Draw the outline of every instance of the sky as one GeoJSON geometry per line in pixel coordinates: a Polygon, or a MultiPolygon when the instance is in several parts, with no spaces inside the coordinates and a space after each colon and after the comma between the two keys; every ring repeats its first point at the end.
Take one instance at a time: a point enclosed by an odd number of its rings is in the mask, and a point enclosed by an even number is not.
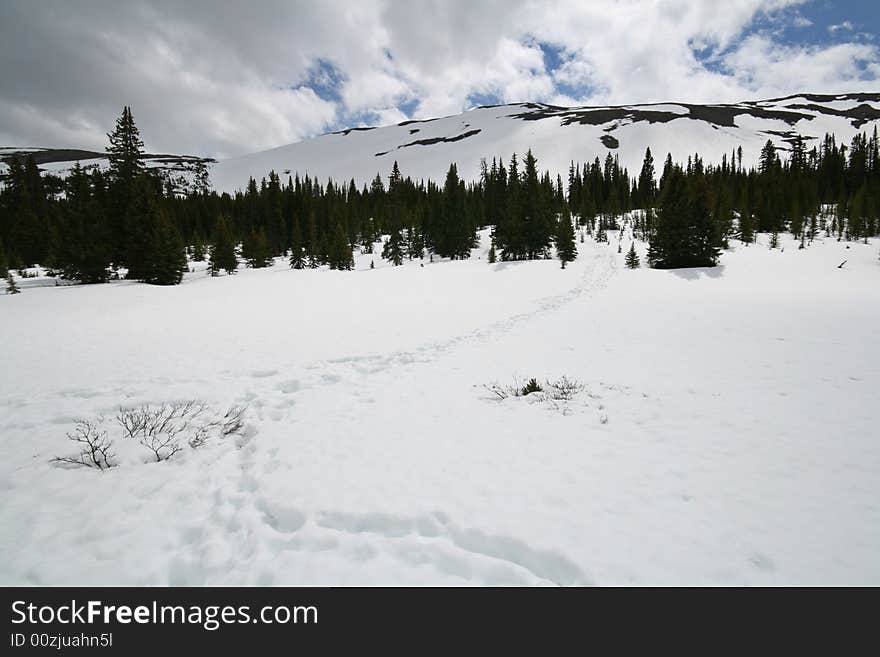
{"type": "Polygon", "coordinates": [[[0,145],[103,149],[123,105],[130,105],[148,151],[230,157],[286,144],[338,129],[455,114],[478,105],[532,101],[564,105],[595,105],[655,102],[734,102],[810,92],[880,91],[880,2],[859,0],[477,0],[253,0],[244,3],[225,0],[0,0],[0,145]]]}

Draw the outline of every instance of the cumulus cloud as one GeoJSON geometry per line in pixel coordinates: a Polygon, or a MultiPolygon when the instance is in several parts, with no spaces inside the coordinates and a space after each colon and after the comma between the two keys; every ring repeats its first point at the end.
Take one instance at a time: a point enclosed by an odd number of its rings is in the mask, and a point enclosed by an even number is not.
{"type": "Polygon", "coordinates": [[[833,24],[828,26],[828,31],[832,33],[838,32],[842,30],[849,31],[853,31],[854,27],[851,21],[846,20],[838,24],[833,24]]]}
{"type": "Polygon", "coordinates": [[[833,45],[795,45],[778,41],[778,25],[804,26],[798,0],[728,0],[721,11],[714,0],[400,0],[325,0],[321,2],[270,0],[253,3],[212,0],[134,0],[124,3],[99,0],[10,1],[0,4],[0,117],[0,145],[39,145],[101,148],[122,104],[130,104],[150,150],[229,156],[283,144],[348,125],[385,123],[457,113],[474,104],[474,98],[513,102],[534,100],[559,104],[622,104],[665,101],[720,102],[806,91],[835,92],[876,85],[879,53],[865,38],[841,43],[848,22],[829,27],[837,36],[833,45]],[[776,26],[776,33],[752,29],[763,18],[776,26]]]}

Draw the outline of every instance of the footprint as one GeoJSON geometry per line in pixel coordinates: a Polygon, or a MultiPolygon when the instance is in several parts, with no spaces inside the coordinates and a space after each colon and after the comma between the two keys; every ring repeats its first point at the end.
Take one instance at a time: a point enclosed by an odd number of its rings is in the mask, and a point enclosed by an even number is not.
{"type": "Polygon", "coordinates": [[[266,378],[274,376],[278,374],[278,370],[254,370],[250,372],[250,376],[254,378],[266,378]]]}
{"type": "Polygon", "coordinates": [[[288,380],[276,384],[275,389],[278,390],[284,394],[291,394],[296,392],[300,390],[302,386],[298,380],[288,380]]]}
{"type": "Polygon", "coordinates": [[[280,533],[293,533],[302,528],[308,518],[304,513],[295,508],[271,503],[263,499],[257,501],[256,506],[258,510],[262,513],[267,524],[280,533]]]}

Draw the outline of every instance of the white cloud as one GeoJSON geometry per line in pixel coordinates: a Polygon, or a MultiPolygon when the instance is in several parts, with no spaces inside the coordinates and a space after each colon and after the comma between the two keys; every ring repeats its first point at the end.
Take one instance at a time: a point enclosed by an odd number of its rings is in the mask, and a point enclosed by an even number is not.
{"type": "MultiPolygon", "coordinates": [[[[660,101],[722,102],[805,91],[839,91],[876,85],[878,52],[862,39],[820,47],[781,45],[769,31],[742,37],[757,16],[768,17],[773,25],[804,23],[797,9],[803,0],[727,0],[721,11],[714,0],[447,0],[442,2],[382,0],[300,2],[266,0],[255,5],[237,2],[153,0],[118,4],[109,0],[42,0],[38,3],[0,3],[0,113],[4,118],[0,134],[5,143],[100,147],[123,103],[131,105],[149,149],[228,156],[287,143],[367,117],[382,123],[404,120],[403,102],[417,119],[456,113],[469,106],[473,95],[491,95],[507,102],[534,100],[564,104],[620,104],[660,101]],[[338,69],[339,89],[324,98],[305,86],[319,58],[338,69]],[[563,65],[547,71],[540,44],[549,44],[562,53],[563,65]]],[[[843,22],[831,32],[850,31],[843,22]]],[[[324,76],[325,85],[337,78],[324,76]]]]}
{"type": "Polygon", "coordinates": [[[846,20],[838,24],[833,24],[827,27],[829,32],[833,34],[842,30],[851,31],[855,28],[851,21],[846,20]]]}

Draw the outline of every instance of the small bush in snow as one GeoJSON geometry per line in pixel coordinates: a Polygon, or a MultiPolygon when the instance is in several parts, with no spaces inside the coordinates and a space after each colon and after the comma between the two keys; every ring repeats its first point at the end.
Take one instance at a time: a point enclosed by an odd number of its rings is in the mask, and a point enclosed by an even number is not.
{"type": "MultiPolygon", "coordinates": [[[[115,419],[122,440],[131,440],[150,451],[154,460],[158,462],[169,460],[188,446],[193,449],[203,446],[213,438],[224,438],[235,435],[244,435],[246,406],[232,406],[222,415],[216,412],[204,401],[189,400],[156,404],[145,404],[135,407],[120,407],[115,419]]],[[[67,434],[68,439],[78,444],[81,452],[78,456],[54,457],[53,462],[97,468],[103,470],[118,465],[114,462],[115,454],[110,451],[113,442],[103,428],[104,417],[93,420],[78,420],[73,431],[67,434]]]]}
{"type": "Polygon", "coordinates": [[[535,378],[531,378],[521,389],[521,395],[524,396],[534,393],[541,392],[544,390],[535,378]]]}
{"type": "Polygon", "coordinates": [[[100,418],[94,421],[82,419],[78,420],[72,432],[66,434],[68,439],[78,445],[80,452],[77,457],[61,457],[57,456],[51,459],[55,462],[94,468],[102,470],[108,469],[114,466],[113,460],[115,456],[110,450],[114,441],[108,438],[107,431],[100,429],[104,418],[100,418]]]}
{"type": "Polygon", "coordinates": [[[559,401],[570,401],[585,388],[584,384],[575,379],[571,379],[566,376],[563,376],[554,381],[547,380],[546,385],[546,390],[550,398],[559,401]]]}
{"type": "Polygon", "coordinates": [[[169,402],[156,405],[146,404],[131,408],[121,408],[115,419],[122,429],[124,438],[132,439],[150,451],[157,461],[168,460],[183,449],[186,443],[192,448],[197,448],[203,445],[214,435],[224,437],[239,433],[243,430],[245,406],[237,406],[230,408],[222,418],[216,417],[204,401],[189,400],[180,402],[169,402]]]}

